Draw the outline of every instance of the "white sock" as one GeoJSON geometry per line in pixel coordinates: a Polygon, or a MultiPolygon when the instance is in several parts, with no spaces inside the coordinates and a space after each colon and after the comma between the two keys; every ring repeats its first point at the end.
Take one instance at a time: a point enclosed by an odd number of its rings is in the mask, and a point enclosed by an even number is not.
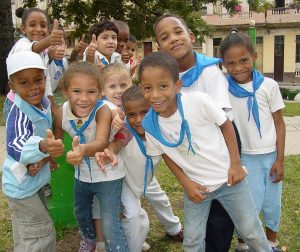
{"type": "Polygon", "coordinates": [[[272,247],[276,248],[279,244],[278,240],[277,240],[274,242],[268,240],[269,245],[272,247]]]}
{"type": "Polygon", "coordinates": [[[102,251],[106,251],[105,248],[105,242],[97,242],[96,245],[96,251],[99,251],[97,250],[102,251]]]}
{"type": "Polygon", "coordinates": [[[239,251],[244,251],[249,249],[248,245],[245,243],[238,242],[236,249],[239,251]]]}

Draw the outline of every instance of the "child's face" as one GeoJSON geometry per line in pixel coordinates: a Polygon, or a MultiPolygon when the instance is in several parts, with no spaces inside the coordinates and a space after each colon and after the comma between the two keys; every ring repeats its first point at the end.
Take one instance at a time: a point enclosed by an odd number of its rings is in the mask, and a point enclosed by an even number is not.
{"type": "Polygon", "coordinates": [[[27,37],[30,41],[39,41],[46,37],[48,34],[48,25],[46,16],[42,13],[37,11],[38,12],[31,12],[27,17],[25,25],[22,26],[22,31],[27,37]]]}
{"type": "Polygon", "coordinates": [[[45,77],[44,70],[40,69],[32,68],[28,68],[30,69],[25,69],[15,73],[11,78],[10,85],[12,90],[18,94],[23,100],[32,105],[35,106],[39,107],[43,97],[45,93],[45,77]]]}
{"type": "Polygon", "coordinates": [[[98,87],[97,81],[93,78],[87,75],[78,75],[80,74],[74,76],[69,80],[69,84],[67,89],[63,91],[65,97],[69,102],[72,112],[76,117],[80,118],[84,118],[88,116],[95,106],[100,96],[100,91],[98,87]]]}
{"type": "Polygon", "coordinates": [[[118,39],[117,44],[117,48],[116,50],[120,55],[125,48],[126,50],[127,43],[128,45],[129,33],[129,29],[119,29],[118,39]]]}
{"type": "Polygon", "coordinates": [[[117,35],[114,31],[110,30],[106,30],[104,31],[98,35],[97,40],[97,47],[98,51],[108,58],[110,58],[114,51],[115,53],[117,46],[117,35]]]}
{"type": "Polygon", "coordinates": [[[256,53],[252,54],[248,50],[245,46],[241,45],[237,45],[235,46],[231,46],[224,54],[223,61],[224,59],[223,64],[226,68],[228,73],[229,74],[240,84],[249,83],[252,79],[252,75],[253,63],[255,62],[256,58],[256,53]]]}
{"type": "Polygon", "coordinates": [[[124,105],[124,109],[126,116],[127,119],[130,125],[141,137],[145,137],[145,131],[142,126],[142,121],[145,116],[149,110],[150,106],[149,106],[144,98],[143,98],[133,101],[126,101],[124,105]]]}
{"type": "Polygon", "coordinates": [[[113,103],[119,107],[123,106],[122,105],[122,96],[125,91],[131,86],[131,81],[128,76],[128,75],[124,73],[118,74],[120,73],[112,73],[105,78],[104,82],[103,95],[106,96],[107,100],[113,103]]]}
{"type": "Polygon", "coordinates": [[[131,59],[134,55],[136,50],[137,44],[135,42],[129,41],[128,44],[128,48],[129,56],[131,59]]]}
{"type": "Polygon", "coordinates": [[[180,91],[181,85],[180,81],[175,82],[172,78],[170,73],[164,69],[160,68],[146,67],[143,71],[140,77],[141,88],[145,99],[150,105],[160,116],[165,117],[169,117],[175,113],[177,109],[176,94],[180,91]]]}
{"type": "Polygon", "coordinates": [[[161,52],[166,52],[177,60],[181,60],[186,56],[193,53],[193,48],[191,44],[195,42],[195,38],[192,32],[187,31],[187,29],[180,21],[180,20],[174,17],[166,17],[160,21],[156,27],[155,33],[159,47],[161,52]]]}

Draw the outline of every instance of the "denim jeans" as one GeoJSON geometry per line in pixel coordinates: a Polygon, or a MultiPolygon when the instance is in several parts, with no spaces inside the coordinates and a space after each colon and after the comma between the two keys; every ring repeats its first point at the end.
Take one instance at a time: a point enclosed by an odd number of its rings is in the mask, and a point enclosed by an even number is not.
{"type": "Polygon", "coordinates": [[[92,218],[92,207],[94,194],[97,197],[100,203],[100,208],[103,232],[105,240],[106,251],[129,252],[125,235],[121,224],[120,217],[121,195],[123,179],[94,183],[87,183],[75,179],[74,190],[74,214],[78,224],[81,233],[84,238],[90,241],[96,240],[96,234],[92,218]]]}
{"type": "Polygon", "coordinates": [[[215,191],[206,194],[206,198],[202,202],[197,204],[188,199],[186,193],[184,196],[184,216],[185,230],[183,246],[185,252],[205,252],[205,238],[207,221],[212,199],[218,199],[233,221],[238,232],[250,248],[250,251],[270,252],[271,248],[268,244],[267,240],[257,213],[247,180],[246,179],[233,186],[229,187],[225,184],[215,191]]]}

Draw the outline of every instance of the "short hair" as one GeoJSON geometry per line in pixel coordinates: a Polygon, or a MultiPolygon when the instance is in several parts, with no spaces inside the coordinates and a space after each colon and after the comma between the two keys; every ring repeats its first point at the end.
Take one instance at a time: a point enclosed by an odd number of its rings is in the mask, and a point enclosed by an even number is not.
{"type": "Polygon", "coordinates": [[[59,86],[62,90],[67,90],[69,86],[70,82],[73,77],[75,77],[83,75],[90,77],[96,81],[97,82],[97,86],[100,92],[102,91],[103,85],[103,79],[98,67],[95,65],[85,61],[77,61],[79,62],[71,63],[70,65],[66,72],[64,74],[62,78],[60,79],[59,86]]]}
{"type": "Polygon", "coordinates": [[[31,13],[35,12],[39,12],[45,15],[47,22],[47,27],[49,24],[49,17],[47,13],[43,10],[38,8],[30,8],[26,9],[22,7],[16,9],[15,13],[17,17],[21,18],[22,23],[23,27],[26,23],[28,17],[31,13]]]}
{"type": "Polygon", "coordinates": [[[123,21],[119,20],[114,20],[113,23],[115,24],[119,31],[124,30],[128,30],[129,32],[129,27],[127,23],[123,21]]]}
{"type": "Polygon", "coordinates": [[[122,103],[124,108],[126,103],[126,102],[131,101],[135,101],[143,98],[144,100],[144,97],[141,90],[140,86],[136,85],[133,85],[127,89],[123,94],[122,97],[122,103]]]}
{"type": "Polygon", "coordinates": [[[137,43],[137,40],[135,36],[131,34],[129,36],[129,42],[136,43],[137,43]]]}
{"type": "Polygon", "coordinates": [[[118,37],[119,31],[117,27],[113,22],[106,20],[107,21],[102,21],[98,23],[94,24],[90,27],[90,37],[92,40],[92,35],[95,34],[97,39],[99,34],[105,31],[111,31],[115,32],[118,37]]]}
{"type": "Polygon", "coordinates": [[[175,83],[178,81],[179,77],[179,69],[178,65],[176,61],[173,57],[166,53],[162,52],[154,52],[149,54],[141,61],[138,72],[139,79],[141,79],[141,76],[146,67],[160,68],[164,69],[166,71],[170,74],[172,78],[175,83]]]}
{"type": "Polygon", "coordinates": [[[130,73],[128,69],[125,65],[121,63],[116,62],[108,65],[107,65],[101,70],[104,82],[105,83],[107,78],[111,75],[114,74],[125,74],[128,79],[128,83],[129,81],[131,85],[131,80],[130,73]]]}
{"type": "Polygon", "coordinates": [[[220,46],[220,52],[222,59],[224,56],[224,55],[229,48],[233,46],[237,46],[240,45],[246,47],[248,51],[249,51],[252,55],[255,51],[254,47],[249,37],[242,33],[237,30],[239,29],[234,28],[232,30],[231,28],[230,34],[221,41],[220,46]]]}

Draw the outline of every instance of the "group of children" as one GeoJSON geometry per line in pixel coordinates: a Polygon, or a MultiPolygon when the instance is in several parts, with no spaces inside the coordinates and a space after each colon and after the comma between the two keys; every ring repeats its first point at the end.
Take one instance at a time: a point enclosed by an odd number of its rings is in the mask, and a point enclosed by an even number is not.
{"type": "MultiPolygon", "coordinates": [[[[63,34],[55,19],[52,31],[48,33],[48,18],[42,10],[33,7],[24,12],[22,18],[22,30],[25,36],[17,42],[7,58],[7,67],[11,92],[6,106],[7,122],[7,154],[3,167],[2,188],[11,209],[15,251],[55,251],[55,230],[47,211],[44,195],[44,185],[50,181],[50,171],[58,167],[53,158],[64,153],[63,135],[65,131],[73,138],[72,147],[66,155],[66,161],[75,167],[74,196],[74,213],[82,239],[79,251],[126,251],[137,252],[148,250],[150,246],[145,242],[149,229],[149,219],[139,200],[144,196],[149,201],[168,236],[183,243],[184,251],[228,251],[235,226],[239,239],[237,251],[279,251],[276,237],[279,227],[281,203],[281,182],[283,175],[285,128],[281,112],[284,105],[276,82],[264,76],[253,68],[256,56],[253,46],[248,37],[235,30],[221,42],[221,56],[228,73],[227,80],[217,65],[222,60],[205,56],[194,51],[192,45],[195,39],[184,20],[174,15],[162,15],[153,26],[160,52],[148,54],[141,62],[138,68],[139,85],[132,85],[132,77],[138,64],[131,62],[129,27],[122,21],[104,21],[93,25],[90,30],[90,45],[85,44],[84,35],[72,54],[75,61],[65,68],[63,63],[64,49],[63,34]],[[156,179],[154,173],[162,158],[184,189],[184,233],[179,218],[173,214],[169,200],[156,179]],[[58,67],[54,74],[66,101],[60,108],[53,105],[50,69],[51,63],[58,67]],[[258,215],[262,211],[266,229],[265,233],[258,215]],[[51,106],[54,118],[52,123],[51,106]]],[[[133,44],[137,41],[132,36],[130,40],[133,44]]]]}

